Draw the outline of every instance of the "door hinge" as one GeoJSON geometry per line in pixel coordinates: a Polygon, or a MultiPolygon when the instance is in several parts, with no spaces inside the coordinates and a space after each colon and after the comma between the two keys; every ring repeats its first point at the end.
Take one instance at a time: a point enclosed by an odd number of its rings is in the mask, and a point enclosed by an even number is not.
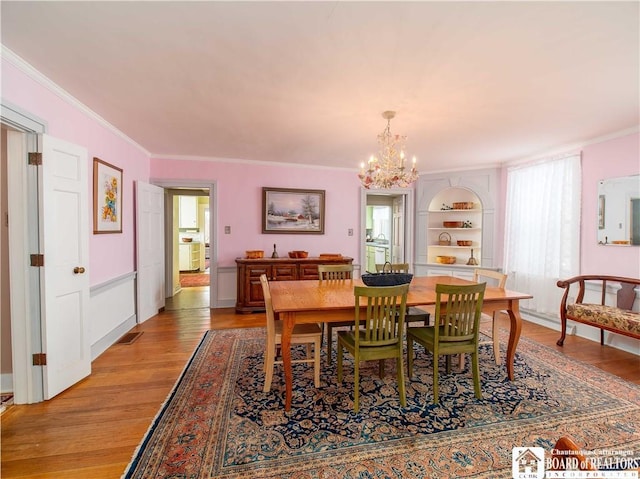
{"type": "Polygon", "coordinates": [[[46,357],[46,353],[37,353],[33,354],[33,365],[36,366],[43,366],[47,365],[46,357]]]}
{"type": "Polygon", "coordinates": [[[30,265],[32,266],[39,267],[43,267],[44,265],[44,255],[42,254],[31,254],[30,257],[30,265]]]}
{"type": "Polygon", "coordinates": [[[42,153],[38,152],[29,152],[28,155],[28,164],[30,165],[41,166],[42,164],[42,153]]]}

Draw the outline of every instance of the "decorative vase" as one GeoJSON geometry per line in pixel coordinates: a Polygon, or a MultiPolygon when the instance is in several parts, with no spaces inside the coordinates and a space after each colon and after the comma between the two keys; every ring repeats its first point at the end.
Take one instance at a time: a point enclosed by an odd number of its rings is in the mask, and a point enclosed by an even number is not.
{"type": "Polygon", "coordinates": [[[274,250],[271,257],[273,258],[277,258],[279,257],[277,252],[276,249],[276,244],[272,245],[274,246],[274,250]]]}

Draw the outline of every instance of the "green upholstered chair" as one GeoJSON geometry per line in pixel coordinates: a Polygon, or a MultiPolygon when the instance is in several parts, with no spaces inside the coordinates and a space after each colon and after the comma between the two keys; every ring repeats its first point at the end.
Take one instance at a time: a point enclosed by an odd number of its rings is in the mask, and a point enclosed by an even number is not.
{"type": "Polygon", "coordinates": [[[397,379],[401,405],[406,407],[406,398],[404,378],[403,353],[403,335],[407,296],[409,284],[399,286],[385,287],[362,287],[358,286],[354,288],[355,302],[355,328],[351,331],[338,331],[338,338],[337,367],[338,381],[342,383],[343,371],[343,350],[345,349],[354,356],[354,411],[359,411],[359,371],[360,361],[380,360],[379,370],[381,378],[383,374],[383,359],[396,358],[397,362],[397,379]],[[366,298],[366,309],[359,307],[362,298],[366,298]]]}
{"type": "Polygon", "coordinates": [[[440,318],[433,327],[407,327],[407,341],[408,369],[409,377],[413,376],[414,342],[418,342],[433,354],[433,386],[434,404],[438,404],[438,362],[441,355],[446,356],[447,373],[451,370],[451,355],[464,354],[470,354],[472,358],[472,367],[475,396],[480,399],[481,395],[478,354],[479,326],[486,283],[469,285],[436,285],[436,295],[435,318],[440,318]]]}
{"type": "MultiPolygon", "coordinates": [[[[322,265],[318,265],[319,282],[352,280],[353,276],[353,264],[327,265],[322,265]]],[[[353,326],[353,321],[349,321],[345,322],[333,322],[322,323],[324,331],[326,329],[326,340],[327,362],[330,366],[332,362],[332,346],[333,328],[345,326],[353,326]]]]}
{"type": "MultiPolygon", "coordinates": [[[[272,381],[274,366],[276,364],[282,364],[282,359],[276,360],[276,350],[280,348],[282,340],[282,322],[275,319],[270,291],[267,277],[264,273],[260,278],[265,303],[266,315],[267,336],[264,360],[265,379],[263,391],[269,393],[272,381]]],[[[292,360],[292,363],[313,363],[314,367],[314,383],[315,387],[320,387],[320,352],[322,337],[322,330],[316,323],[310,324],[299,324],[295,325],[291,337],[291,344],[302,344],[306,345],[306,358],[292,360]],[[313,344],[313,357],[310,348],[313,344]]]]}
{"type": "MultiPolygon", "coordinates": [[[[418,307],[408,307],[406,312],[405,323],[407,325],[414,322],[421,321],[423,322],[424,326],[428,326],[430,319],[430,313],[426,308],[418,307]]],[[[390,263],[389,262],[382,264],[375,264],[376,272],[409,273],[409,267],[408,263],[390,263]]]]}

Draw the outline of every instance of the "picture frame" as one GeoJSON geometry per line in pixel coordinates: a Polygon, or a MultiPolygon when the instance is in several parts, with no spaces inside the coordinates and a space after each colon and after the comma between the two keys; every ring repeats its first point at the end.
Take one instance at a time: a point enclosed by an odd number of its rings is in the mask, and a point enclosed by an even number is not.
{"type": "Polygon", "coordinates": [[[605,227],[605,195],[599,195],[598,210],[598,228],[600,229],[604,229],[605,227]]]}
{"type": "Polygon", "coordinates": [[[324,234],[325,212],[325,190],[262,187],[262,234],[272,233],[279,234],[324,234]]]}
{"type": "Polygon", "coordinates": [[[98,158],[94,157],[93,162],[93,209],[94,207],[93,230],[94,234],[103,234],[122,233],[122,212],[123,190],[122,182],[123,180],[123,169],[117,167],[98,158]]]}

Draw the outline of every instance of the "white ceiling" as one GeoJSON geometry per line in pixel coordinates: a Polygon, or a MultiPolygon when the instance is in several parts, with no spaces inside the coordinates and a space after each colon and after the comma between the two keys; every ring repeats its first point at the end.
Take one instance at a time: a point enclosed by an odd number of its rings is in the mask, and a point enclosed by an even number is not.
{"type": "Polygon", "coordinates": [[[155,156],[216,158],[323,165],[353,169],[377,150],[376,136],[387,125],[380,115],[385,109],[398,111],[390,126],[393,133],[406,134],[408,155],[417,155],[420,172],[490,165],[525,158],[637,127],[640,123],[639,90],[640,55],[639,2],[228,2],[32,2],[1,1],[1,43],[155,156]]]}

